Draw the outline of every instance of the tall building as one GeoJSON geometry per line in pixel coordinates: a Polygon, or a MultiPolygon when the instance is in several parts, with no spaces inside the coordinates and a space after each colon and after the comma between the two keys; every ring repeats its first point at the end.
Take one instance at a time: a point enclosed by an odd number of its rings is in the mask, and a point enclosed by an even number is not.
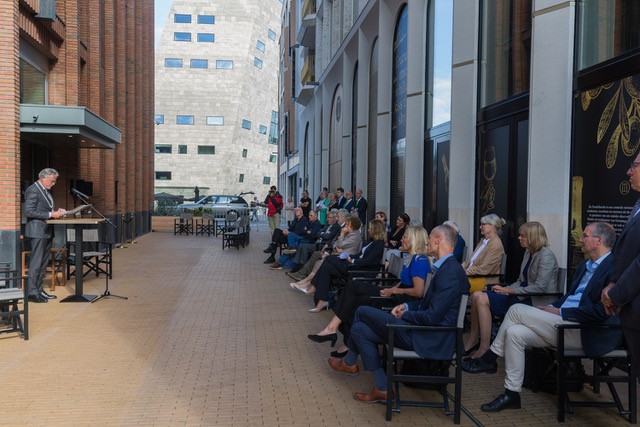
{"type": "Polygon", "coordinates": [[[252,190],[260,197],[277,181],[278,101],[278,86],[277,82],[281,2],[276,0],[175,0],[172,6],[156,52],[155,82],[156,86],[155,111],[156,134],[155,145],[155,190],[193,198],[196,186],[201,194],[234,194],[252,190]]]}
{"type": "Polygon", "coordinates": [[[575,265],[578,241],[587,222],[605,220],[621,230],[637,197],[630,187],[625,173],[640,150],[640,36],[640,5],[632,0],[566,2],[562,1],[458,0],[372,0],[366,1],[288,0],[295,5],[295,44],[295,72],[288,81],[294,89],[296,151],[288,153],[296,171],[281,170],[282,176],[295,173],[306,179],[313,198],[321,187],[362,187],[371,207],[369,215],[382,210],[394,217],[404,211],[430,228],[450,218],[458,223],[470,248],[479,240],[478,226],[481,217],[494,212],[508,221],[501,236],[508,255],[508,279],[517,276],[524,251],[517,242],[519,224],[534,220],[544,224],[560,266],[570,269],[575,265]]]}
{"type": "MultiPolygon", "coordinates": [[[[113,242],[123,235],[131,236],[134,223],[136,235],[150,230],[149,215],[153,200],[153,82],[151,78],[153,62],[153,3],[130,0],[107,0],[98,2],[86,0],[18,0],[0,2],[0,144],[2,172],[0,176],[0,260],[19,266],[21,247],[20,235],[25,221],[22,209],[23,191],[38,178],[39,171],[48,166],[57,169],[60,175],[52,191],[57,207],[72,207],[79,202],[69,193],[73,186],[91,194],[90,201],[118,227],[106,227],[106,233],[113,242]],[[135,221],[121,222],[124,215],[135,221]]],[[[63,228],[56,231],[56,246],[63,244],[65,237],[63,228]]]]}

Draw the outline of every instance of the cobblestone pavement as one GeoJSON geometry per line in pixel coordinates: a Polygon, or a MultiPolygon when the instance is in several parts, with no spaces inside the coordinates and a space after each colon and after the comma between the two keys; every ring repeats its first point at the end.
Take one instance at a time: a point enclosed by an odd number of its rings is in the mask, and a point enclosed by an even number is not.
{"type": "MultiPolygon", "coordinates": [[[[441,409],[405,408],[387,424],[383,405],[364,405],[351,398],[353,392],[371,389],[372,379],[368,372],[352,378],[335,374],[326,364],[330,346],[309,341],[305,335],[319,331],[330,318],[331,313],[308,314],[311,298],[292,290],[283,271],[272,271],[262,263],[268,235],[265,227],[252,233],[250,247],[222,251],[220,238],[153,233],[140,237],[137,243],[114,251],[114,277],[109,286],[114,294],[129,296],[128,301],[110,298],[94,303],[30,304],[30,340],[25,342],[15,334],[0,335],[0,374],[4,397],[0,404],[0,425],[143,425],[284,426],[441,425],[453,422],[441,409]]],[[[494,398],[502,389],[502,365],[496,375],[464,375],[463,405],[481,424],[495,426],[555,425],[555,397],[542,393],[523,392],[523,409],[484,415],[478,405],[494,398]]],[[[566,425],[626,425],[614,409],[578,408],[576,414],[568,415],[566,425]]],[[[89,275],[85,283],[85,293],[100,294],[105,282],[89,275]]],[[[431,392],[404,389],[403,398],[423,398],[431,392]]],[[[57,288],[55,292],[60,299],[73,291],[73,282],[57,288]]],[[[462,425],[473,425],[471,419],[463,414],[462,425]]]]}

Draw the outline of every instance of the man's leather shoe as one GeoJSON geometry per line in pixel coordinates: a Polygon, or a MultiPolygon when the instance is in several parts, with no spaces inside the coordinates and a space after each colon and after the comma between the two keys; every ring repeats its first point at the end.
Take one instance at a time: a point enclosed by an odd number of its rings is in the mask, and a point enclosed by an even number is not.
{"type": "Polygon", "coordinates": [[[497,373],[497,362],[489,363],[484,363],[479,359],[472,359],[462,363],[462,370],[468,373],[475,374],[485,372],[489,374],[497,373]]]}
{"type": "Polygon", "coordinates": [[[40,295],[47,299],[57,299],[57,296],[49,294],[45,291],[43,289],[40,293],[40,295]]]}
{"type": "Polygon", "coordinates": [[[289,270],[289,273],[296,273],[303,267],[300,265],[296,265],[296,266],[289,270]]]}
{"type": "Polygon", "coordinates": [[[365,403],[369,403],[386,402],[388,396],[387,391],[381,391],[374,387],[371,392],[367,393],[355,393],[353,396],[355,400],[365,403]]]}
{"type": "Polygon", "coordinates": [[[280,262],[275,262],[270,268],[273,270],[282,270],[282,264],[278,263],[280,262]]]}
{"type": "Polygon", "coordinates": [[[272,255],[262,263],[266,264],[272,264],[276,261],[274,255],[272,255]]]}
{"type": "Polygon", "coordinates": [[[287,272],[287,275],[291,278],[297,281],[300,281],[304,279],[306,277],[297,272],[295,273],[287,272]]]}
{"type": "Polygon", "coordinates": [[[484,412],[498,412],[504,409],[521,409],[521,401],[519,393],[516,397],[511,397],[504,393],[503,393],[491,402],[481,405],[480,409],[484,412]]]}
{"type": "Polygon", "coordinates": [[[271,244],[271,245],[267,247],[267,248],[262,251],[265,253],[274,253],[276,252],[276,248],[275,245],[271,244]]]}
{"type": "Polygon", "coordinates": [[[342,358],[334,358],[332,357],[327,360],[330,366],[334,371],[345,373],[349,375],[359,375],[359,368],[357,365],[349,366],[345,364],[342,358]]]}
{"type": "Polygon", "coordinates": [[[28,298],[29,301],[35,303],[47,303],[48,301],[48,299],[43,296],[39,294],[35,295],[29,295],[28,298]]]}

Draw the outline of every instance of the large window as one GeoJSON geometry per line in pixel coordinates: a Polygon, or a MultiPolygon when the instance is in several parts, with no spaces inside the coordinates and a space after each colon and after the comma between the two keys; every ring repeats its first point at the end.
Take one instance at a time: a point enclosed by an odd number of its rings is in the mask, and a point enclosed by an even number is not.
{"type": "Polygon", "coordinates": [[[188,145],[178,145],[178,154],[187,154],[188,151],[187,146],[188,145]]]}
{"type": "Polygon", "coordinates": [[[248,149],[243,149],[242,152],[242,156],[243,158],[247,158],[248,153],[248,149]]]}
{"type": "Polygon", "coordinates": [[[248,119],[243,119],[242,122],[242,128],[245,129],[250,130],[252,125],[251,121],[247,120],[248,119]]]}
{"type": "Polygon", "coordinates": [[[269,157],[269,162],[274,163],[278,162],[277,161],[277,155],[273,154],[272,153],[269,157]]]}
{"type": "Polygon", "coordinates": [[[482,18],[481,73],[480,104],[481,108],[485,107],[519,94],[529,91],[530,58],[531,40],[531,0],[514,1],[510,0],[487,0],[483,3],[482,18]]]}
{"type": "Polygon", "coordinates": [[[239,174],[239,182],[242,183],[244,182],[244,174],[239,174]]]}
{"type": "Polygon", "coordinates": [[[172,179],[171,176],[172,173],[168,171],[156,171],[155,174],[155,179],[158,180],[170,180],[172,179]]]}
{"type": "Polygon", "coordinates": [[[276,40],[276,34],[273,30],[269,29],[268,30],[268,38],[274,41],[276,40]]]}
{"type": "Polygon", "coordinates": [[[21,58],[20,63],[20,102],[27,104],[46,104],[46,74],[42,72],[28,62],[21,58]]]}
{"type": "Polygon", "coordinates": [[[209,125],[216,126],[220,126],[224,125],[224,117],[222,116],[207,116],[206,119],[206,124],[209,125]]]}
{"type": "Polygon", "coordinates": [[[197,36],[197,41],[200,42],[206,42],[213,43],[215,40],[215,35],[212,33],[198,33],[197,36]]]}
{"type": "Polygon", "coordinates": [[[636,0],[602,0],[598,1],[578,1],[580,21],[578,35],[578,69],[583,69],[636,49],[640,48],[640,3],[636,0]]]}
{"type": "Polygon", "coordinates": [[[172,152],[172,145],[168,144],[156,144],[155,147],[155,153],[162,154],[171,154],[172,152]]]}
{"type": "Polygon", "coordinates": [[[174,40],[177,41],[190,42],[191,40],[191,33],[185,32],[174,32],[174,40]]]}
{"type": "Polygon", "coordinates": [[[267,130],[267,127],[264,125],[259,125],[259,133],[262,134],[266,134],[267,130]]]}
{"type": "Polygon", "coordinates": [[[270,177],[266,176],[264,176],[263,179],[263,184],[265,185],[269,185],[270,183],[270,177]]]}
{"type": "Polygon", "coordinates": [[[233,69],[233,61],[231,60],[216,60],[216,68],[219,69],[233,69]]]}
{"type": "Polygon", "coordinates": [[[450,121],[451,99],[452,42],[453,6],[453,0],[438,0],[432,3],[434,12],[430,16],[433,20],[430,24],[432,29],[430,40],[432,44],[429,50],[433,52],[432,67],[432,73],[429,84],[431,88],[429,92],[431,95],[428,100],[431,119],[429,128],[450,121]]]}
{"type": "Polygon", "coordinates": [[[278,112],[276,111],[272,111],[272,113],[269,131],[269,137],[268,142],[271,144],[277,145],[278,143],[278,112]]]}
{"type": "Polygon", "coordinates": [[[176,58],[165,58],[165,67],[172,68],[182,68],[183,64],[183,63],[182,59],[176,58]]]}
{"type": "Polygon", "coordinates": [[[191,23],[192,21],[191,15],[187,14],[175,14],[174,17],[174,22],[177,23],[191,23]]]}
{"type": "Polygon", "coordinates": [[[191,68],[199,68],[204,69],[208,68],[208,60],[204,59],[192,59],[191,58],[190,63],[191,68]]]}
{"type": "Polygon", "coordinates": [[[198,154],[211,155],[215,154],[215,146],[207,146],[199,145],[198,148],[198,154]]]}
{"type": "Polygon", "coordinates": [[[213,15],[198,15],[198,24],[206,24],[213,25],[215,22],[215,16],[213,15]]]}
{"type": "Polygon", "coordinates": [[[181,125],[193,125],[194,123],[194,116],[192,115],[178,115],[176,118],[176,124],[181,125]]]}

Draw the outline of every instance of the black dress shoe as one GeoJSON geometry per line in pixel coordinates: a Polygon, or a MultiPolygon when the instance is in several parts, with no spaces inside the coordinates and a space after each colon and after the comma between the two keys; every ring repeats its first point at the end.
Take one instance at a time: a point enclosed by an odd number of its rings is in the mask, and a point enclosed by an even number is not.
{"type": "Polygon", "coordinates": [[[519,393],[516,397],[511,397],[504,393],[503,393],[491,402],[481,405],[480,409],[484,412],[498,412],[504,409],[521,409],[521,401],[519,393]]]}
{"type": "Polygon", "coordinates": [[[468,373],[475,374],[483,372],[490,374],[497,372],[497,362],[489,363],[484,363],[479,359],[471,359],[462,363],[462,370],[468,373]]]}
{"type": "Polygon", "coordinates": [[[337,340],[337,336],[336,332],[331,334],[325,335],[321,336],[321,335],[312,334],[308,335],[308,338],[313,341],[318,343],[322,343],[327,341],[331,341],[331,346],[334,347],[337,340]]]}
{"type": "Polygon", "coordinates": [[[40,292],[40,294],[41,296],[47,299],[57,299],[57,296],[49,294],[45,291],[44,290],[40,292]]]}
{"type": "Polygon", "coordinates": [[[347,355],[348,351],[340,352],[336,351],[333,351],[330,353],[331,357],[338,358],[343,358],[347,355]]]}
{"type": "Polygon", "coordinates": [[[48,299],[43,296],[39,294],[35,295],[29,295],[28,298],[29,301],[35,303],[47,303],[48,301],[48,299]]]}
{"type": "Polygon", "coordinates": [[[274,255],[271,255],[268,259],[263,262],[265,264],[271,264],[275,263],[276,260],[275,259],[274,255]]]}

